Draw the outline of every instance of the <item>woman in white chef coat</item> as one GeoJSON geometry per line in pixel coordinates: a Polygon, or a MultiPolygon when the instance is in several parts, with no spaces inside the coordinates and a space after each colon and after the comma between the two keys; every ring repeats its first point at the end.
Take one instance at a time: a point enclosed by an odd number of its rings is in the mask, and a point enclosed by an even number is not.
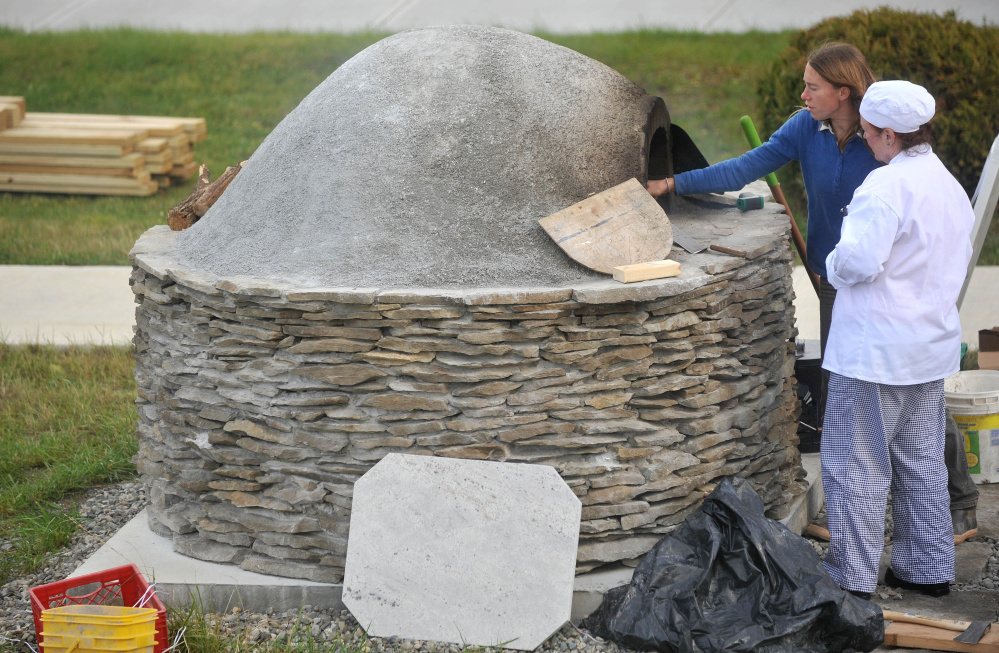
{"type": "Polygon", "coordinates": [[[892,558],[884,583],[934,596],[946,594],[954,577],[954,543],[944,459],[945,409],[943,379],[959,370],[961,331],[956,302],[972,252],[970,238],[974,217],[967,194],[932,151],[930,122],[936,110],[933,98],[923,87],[902,81],[885,81],[870,85],[860,107],[863,135],[878,161],[888,164],[871,172],[847,206],[840,240],[825,262],[829,282],[838,290],[823,365],[831,374],[821,447],[822,472],[831,541],[824,565],[831,577],[843,588],[867,599],[877,586],[887,495],[891,489],[894,527],[892,558]]]}

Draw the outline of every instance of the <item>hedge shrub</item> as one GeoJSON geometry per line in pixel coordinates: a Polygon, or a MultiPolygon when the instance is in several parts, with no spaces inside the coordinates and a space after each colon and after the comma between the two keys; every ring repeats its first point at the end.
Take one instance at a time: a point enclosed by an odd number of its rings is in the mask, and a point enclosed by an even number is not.
{"type": "MultiPolygon", "coordinates": [[[[970,195],[977,185],[986,156],[999,131],[999,27],[977,25],[957,19],[953,11],[942,15],[883,9],[862,10],[845,17],[830,18],[792,36],[791,43],[777,58],[758,87],[761,112],[758,129],[764,137],[770,136],[801,103],[802,77],[808,53],[828,40],[852,43],[864,53],[878,80],[902,79],[923,85],[937,99],[937,114],[934,120],[934,150],[970,195]]],[[[797,167],[780,175],[781,184],[797,217],[804,216],[804,191],[797,167]]]]}

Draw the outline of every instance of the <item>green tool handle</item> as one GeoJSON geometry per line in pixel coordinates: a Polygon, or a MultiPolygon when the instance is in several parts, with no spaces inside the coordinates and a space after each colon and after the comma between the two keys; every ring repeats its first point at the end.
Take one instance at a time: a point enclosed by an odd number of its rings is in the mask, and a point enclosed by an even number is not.
{"type": "MultiPolygon", "coordinates": [[[[752,149],[760,147],[762,143],[754,124],[750,116],[746,115],[740,118],[740,124],[752,149]]],[[[775,173],[771,172],[763,178],[767,181],[768,186],[772,188],[778,185],[778,181],[775,173]]]]}
{"type": "MultiPolygon", "coordinates": [[[[775,173],[770,173],[764,177],[777,201],[784,206],[786,213],[790,220],[792,235],[792,240],[800,258],[807,272],[808,277],[817,295],[819,294],[820,279],[811,269],[808,263],[806,255],[806,245],[787,202],[781,189],[775,173]]],[[[747,115],[740,118],[740,123],[752,149],[760,147],[762,143],[752,119],[747,115]]]]}

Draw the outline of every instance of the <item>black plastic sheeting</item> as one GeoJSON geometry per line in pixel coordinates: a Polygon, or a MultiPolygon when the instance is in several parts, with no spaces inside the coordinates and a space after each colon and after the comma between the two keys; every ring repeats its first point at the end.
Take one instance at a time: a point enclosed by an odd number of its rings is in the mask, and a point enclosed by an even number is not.
{"type": "Polygon", "coordinates": [[[582,622],[583,627],[595,634],[633,649],[686,652],[751,652],[777,653],[871,651],[884,641],[884,624],[880,607],[843,591],[825,572],[812,545],[780,524],[765,517],[763,503],[748,481],[738,476],[727,476],[683,524],[656,544],[636,568],[630,585],[609,590],[599,608],[582,622]]]}

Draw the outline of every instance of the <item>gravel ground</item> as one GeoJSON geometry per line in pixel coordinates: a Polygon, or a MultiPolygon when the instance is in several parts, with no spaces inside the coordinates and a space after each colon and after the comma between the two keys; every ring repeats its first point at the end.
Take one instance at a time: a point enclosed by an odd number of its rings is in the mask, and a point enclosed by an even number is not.
{"type": "MultiPolygon", "coordinates": [[[[64,579],[146,505],[145,489],[137,482],[89,490],[80,507],[80,531],[66,549],[56,554],[39,571],[14,580],[0,587],[0,637],[17,642],[0,641],[0,648],[23,653],[36,644],[28,592],[30,588],[64,579]]],[[[391,638],[368,638],[348,611],[316,610],[306,605],[299,616],[298,612],[260,614],[241,611],[237,608],[224,614],[208,615],[208,625],[225,637],[239,638],[249,644],[263,645],[298,631],[300,637],[352,648],[356,646],[371,653],[425,651],[429,653],[458,653],[464,649],[456,645],[391,638]]],[[[537,649],[542,653],[620,653],[628,649],[590,636],[569,623],[537,649]]],[[[982,579],[974,583],[952,585],[952,590],[991,589],[999,588],[999,554],[995,540],[975,539],[993,544],[993,551],[982,579]]],[[[878,595],[885,600],[899,598],[899,594],[890,588],[878,586],[878,595]]],[[[820,556],[825,554],[827,543],[808,539],[820,556]]],[[[0,554],[12,547],[12,542],[0,539],[0,554]]],[[[890,513],[886,531],[890,538],[891,522],[890,513]]]]}
{"type": "MultiPolygon", "coordinates": [[[[145,507],[147,502],[143,486],[137,482],[89,490],[80,506],[80,530],[66,549],[53,556],[44,567],[33,573],[11,581],[0,588],[0,637],[15,642],[0,640],[0,649],[26,653],[30,647],[35,650],[36,640],[28,593],[30,588],[62,580],[68,576],[106,541],[145,507]]],[[[299,612],[257,614],[234,609],[224,614],[208,615],[208,625],[222,636],[239,638],[250,644],[262,645],[290,634],[297,629],[301,636],[350,648],[354,645],[372,653],[425,651],[429,653],[459,653],[464,649],[456,645],[391,638],[369,638],[347,610],[317,610],[305,605],[300,616],[299,612]]],[[[595,639],[569,624],[551,637],[539,650],[545,653],[567,653],[574,650],[583,653],[619,653],[625,650],[615,644],[595,639]]],[[[0,555],[14,546],[12,542],[0,539],[0,555]]],[[[480,653],[490,653],[488,647],[480,653]]]]}

